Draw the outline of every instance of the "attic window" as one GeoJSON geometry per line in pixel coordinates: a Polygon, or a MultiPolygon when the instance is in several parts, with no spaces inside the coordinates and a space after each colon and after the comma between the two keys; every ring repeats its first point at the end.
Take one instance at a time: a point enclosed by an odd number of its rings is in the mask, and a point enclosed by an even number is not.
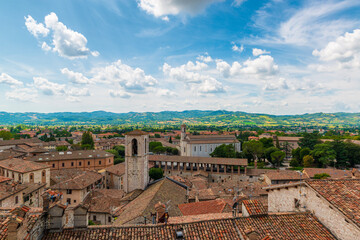
{"type": "Polygon", "coordinates": [[[64,155],[64,152],[59,152],[59,155],[64,155]]]}

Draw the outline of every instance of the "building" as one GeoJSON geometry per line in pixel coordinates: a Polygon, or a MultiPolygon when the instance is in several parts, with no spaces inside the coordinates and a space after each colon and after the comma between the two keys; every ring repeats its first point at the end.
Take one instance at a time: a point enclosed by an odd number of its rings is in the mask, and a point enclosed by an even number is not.
{"type": "Polygon", "coordinates": [[[171,216],[181,216],[181,213],[177,205],[187,202],[187,187],[169,178],[164,178],[151,184],[139,195],[133,200],[123,207],[117,218],[113,225],[121,225],[138,224],[151,223],[153,220],[152,213],[155,213],[155,205],[160,202],[161,203],[167,203],[168,213],[171,216]]]}
{"type": "Polygon", "coordinates": [[[108,139],[104,138],[106,139],[99,139],[94,141],[94,148],[97,150],[108,150],[113,149],[113,147],[121,145],[124,145],[125,141],[124,138],[114,138],[108,139]]]}
{"type": "Polygon", "coordinates": [[[116,211],[119,207],[123,205],[122,203],[122,199],[125,195],[124,191],[115,189],[95,189],[88,194],[81,205],[87,209],[88,217],[89,220],[93,221],[93,223],[103,225],[111,225],[115,217],[116,211]]]}
{"type": "Polygon", "coordinates": [[[106,168],[105,170],[106,186],[107,188],[114,189],[118,189],[123,190],[124,188],[124,183],[125,167],[125,163],[121,163],[106,168]]]}
{"type": "Polygon", "coordinates": [[[104,177],[100,174],[96,172],[92,171],[87,171],[84,173],[76,176],[63,182],[60,182],[50,187],[53,190],[57,190],[62,193],[63,197],[60,201],[61,204],[73,207],[78,205],[78,204],[82,203],[85,198],[93,189],[98,188],[104,188],[105,184],[104,177]]]}
{"type": "Polygon", "coordinates": [[[114,155],[105,151],[99,150],[78,150],[80,151],[75,151],[53,152],[43,154],[27,159],[34,162],[44,163],[50,166],[51,170],[69,169],[74,168],[86,170],[86,169],[97,170],[103,169],[109,166],[112,166],[114,161],[114,155]]]}
{"type": "Polygon", "coordinates": [[[282,212],[300,212],[309,211],[313,213],[315,217],[339,239],[348,240],[358,239],[360,235],[360,179],[332,179],[330,180],[308,180],[301,182],[279,185],[270,186],[265,188],[268,192],[268,211],[277,213],[282,212]]]}
{"type": "Polygon", "coordinates": [[[154,239],[168,240],[181,239],[230,239],[259,240],[282,239],[313,240],[332,240],[336,238],[330,231],[319,222],[317,218],[310,213],[288,213],[286,214],[276,214],[261,216],[255,216],[231,218],[208,220],[199,220],[188,223],[169,224],[125,226],[96,226],[85,229],[78,230],[74,229],[67,229],[60,232],[47,232],[43,239],[46,240],[59,239],[68,240],[72,239],[76,236],[77,239],[139,239],[147,240],[154,239]]]}
{"type": "Polygon", "coordinates": [[[43,148],[47,150],[48,151],[56,151],[57,149],[57,147],[67,147],[65,148],[70,149],[71,145],[71,144],[66,141],[50,141],[48,142],[43,142],[42,144],[43,148]]]}
{"type": "Polygon", "coordinates": [[[37,138],[33,138],[29,139],[25,139],[9,140],[0,140],[0,150],[4,150],[8,149],[15,148],[19,145],[28,145],[33,147],[36,146],[41,146],[41,145],[43,142],[37,138]]]}
{"type": "Polygon", "coordinates": [[[237,139],[235,135],[191,135],[186,133],[186,126],[182,124],[181,128],[180,151],[180,156],[191,156],[206,157],[210,157],[210,153],[212,153],[215,148],[223,144],[233,144],[236,152],[241,152],[241,143],[237,139]]]}
{"type": "Polygon", "coordinates": [[[215,213],[227,213],[232,212],[232,209],[228,203],[222,199],[219,199],[215,200],[197,202],[180,204],[178,206],[183,216],[193,215],[197,215],[215,213]]]}
{"type": "Polygon", "coordinates": [[[131,192],[134,190],[139,189],[144,190],[149,182],[148,156],[149,150],[149,135],[145,132],[139,130],[135,130],[130,132],[125,135],[125,175],[124,188],[125,192],[131,192]]]}
{"type": "Polygon", "coordinates": [[[3,176],[11,178],[20,183],[45,183],[47,187],[50,186],[50,168],[48,165],[40,163],[25,160],[14,158],[0,161],[0,176],[3,176]]]}
{"type": "Polygon", "coordinates": [[[265,182],[269,185],[276,184],[285,184],[290,182],[294,182],[298,181],[303,180],[307,177],[299,172],[290,170],[269,170],[263,175],[264,177],[265,182]]]}
{"type": "Polygon", "coordinates": [[[202,171],[206,172],[211,180],[220,181],[225,178],[231,177],[235,179],[246,179],[246,174],[248,162],[247,159],[229,158],[196,157],[182,156],[153,155],[152,155],[149,155],[149,162],[154,164],[154,167],[161,168],[164,170],[164,175],[167,176],[175,175],[184,176],[192,176],[195,172],[202,171]]]}
{"type": "Polygon", "coordinates": [[[304,176],[304,177],[313,179],[316,174],[321,174],[325,173],[329,175],[331,179],[337,179],[352,178],[352,171],[350,170],[344,170],[328,168],[304,168],[302,172],[304,176]]]}

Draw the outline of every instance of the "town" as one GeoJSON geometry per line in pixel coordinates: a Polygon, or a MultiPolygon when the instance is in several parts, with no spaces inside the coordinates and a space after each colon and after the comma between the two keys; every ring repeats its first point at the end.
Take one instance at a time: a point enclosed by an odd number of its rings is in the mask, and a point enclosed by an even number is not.
{"type": "Polygon", "coordinates": [[[289,136],[295,133],[262,129],[261,131],[195,131],[183,124],[176,130],[150,131],[134,130],[121,133],[98,130],[95,134],[89,130],[79,131],[76,127],[32,128],[21,127],[13,128],[2,127],[0,145],[0,192],[1,236],[5,239],[109,239],[116,235],[118,239],[223,239],[228,238],[243,239],[356,239],[360,235],[359,214],[360,171],[359,166],[360,143],[357,132],[333,131],[317,131],[299,132],[297,136],[289,136]]]}

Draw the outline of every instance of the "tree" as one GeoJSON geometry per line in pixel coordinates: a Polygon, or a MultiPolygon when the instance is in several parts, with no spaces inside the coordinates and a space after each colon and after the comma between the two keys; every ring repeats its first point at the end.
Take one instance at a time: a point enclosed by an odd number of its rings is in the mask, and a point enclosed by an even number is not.
{"type": "Polygon", "coordinates": [[[68,147],[66,146],[57,146],[56,149],[58,151],[64,151],[68,150],[68,147]]]}
{"type": "Polygon", "coordinates": [[[157,138],[161,138],[160,134],[156,134],[158,133],[154,134],[154,137],[157,138]]]}
{"type": "Polygon", "coordinates": [[[314,175],[314,179],[325,179],[330,177],[330,175],[326,173],[319,173],[321,174],[316,174],[314,175]]]}
{"type": "Polygon", "coordinates": [[[271,163],[275,166],[280,167],[285,157],[285,153],[282,151],[276,151],[272,153],[271,154],[271,163]]]}
{"type": "Polygon", "coordinates": [[[261,138],[259,141],[262,143],[264,148],[267,148],[274,147],[273,140],[273,138],[261,138]]]}
{"type": "Polygon", "coordinates": [[[106,151],[114,155],[114,165],[118,164],[125,161],[124,157],[122,155],[121,157],[119,153],[116,149],[112,148],[114,149],[106,150],[106,151]]]}
{"type": "Polygon", "coordinates": [[[158,147],[159,146],[163,147],[161,146],[163,146],[161,142],[150,142],[149,145],[149,150],[150,152],[154,152],[154,148],[158,147]]]}
{"type": "Polygon", "coordinates": [[[299,140],[299,145],[301,148],[305,148],[306,147],[312,149],[310,150],[314,149],[315,145],[321,143],[320,139],[320,135],[316,132],[312,133],[304,133],[303,137],[299,140]]]}
{"type": "Polygon", "coordinates": [[[245,154],[250,154],[252,157],[254,161],[256,161],[261,157],[264,152],[263,144],[261,142],[257,141],[248,141],[243,144],[243,150],[245,154]]]}
{"type": "Polygon", "coordinates": [[[169,142],[170,143],[172,143],[172,139],[170,135],[169,142]]]}
{"type": "Polygon", "coordinates": [[[233,144],[227,144],[229,145],[223,144],[215,148],[213,152],[211,153],[210,154],[211,157],[215,157],[230,158],[235,158],[236,156],[235,148],[233,144]]]}
{"type": "Polygon", "coordinates": [[[309,149],[311,148],[306,147],[300,150],[300,159],[299,157],[300,163],[302,163],[304,156],[309,155],[310,155],[311,150],[309,149]]]}
{"type": "Polygon", "coordinates": [[[327,166],[330,162],[336,158],[336,153],[332,148],[330,144],[322,143],[324,144],[318,144],[314,146],[314,150],[311,151],[311,155],[312,155],[315,161],[315,162],[318,166],[319,167],[323,167],[327,166]]]}
{"type": "Polygon", "coordinates": [[[279,149],[275,147],[270,147],[266,149],[264,153],[265,154],[265,158],[270,162],[271,162],[271,154],[274,152],[279,151],[279,149]]]}
{"type": "Polygon", "coordinates": [[[81,145],[83,149],[94,149],[94,143],[91,132],[89,131],[83,133],[82,138],[81,145]]]}
{"type": "Polygon", "coordinates": [[[9,140],[13,138],[13,134],[11,132],[3,130],[4,131],[0,131],[0,138],[2,138],[4,140],[9,140]]]}
{"type": "Polygon", "coordinates": [[[151,168],[149,171],[149,177],[154,180],[157,180],[162,178],[164,173],[162,169],[160,168],[151,168]]]}
{"type": "Polygon", "coordinates": [[[117,145],[119,146],[114,146],[113,149],[117,151],[119,155],[119,157],[120,157],[124,158],[125,156],[125,146],[121,145],[117,145]]]}
{"type": "Polygon", "coordinates": [[[310,155],[306,155],[305,157],[304,155],[303,162],[304,167],[312,167],[314,163],[314,160],[312,156],[310,155]]]}
{"type": "Polygon", "coordinates": [[[165,153],[166,152],[166,148],[162,146],[158,146],[152,149],[154,150],[151,152],[158,154],[165,153]]]}

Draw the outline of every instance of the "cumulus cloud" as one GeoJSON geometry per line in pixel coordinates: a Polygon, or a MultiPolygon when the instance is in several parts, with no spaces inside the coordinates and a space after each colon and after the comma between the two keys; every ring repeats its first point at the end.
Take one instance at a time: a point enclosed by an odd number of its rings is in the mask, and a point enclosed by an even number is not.
{"type": "Polygon", "coordinates": [[[155,92],[157,96],[172,97],[176,96],[178,95],[174,92],[168,89],[164,89],[160,88],[161,89],[156,89],[155,92]]]}
{"type": "Polygon", "coordinates": [[[15,79],[9,75],[5,73],[1,73],[0,76],[0,84],[5,84],[13,86],[16,85],[22,85],[24,84],[20,81],[15,79]]]}
{"type": "Polygon", "coordinates": [[[214,78],[211,77],[206,79],[203,82],[197,85],[194,85],[192,86],[193,90],[197,91],[201,93],[207,94],[208,93],[221,93],[225,92],[225,90],[222,84],[214,78]]]}
{"type": "Polygon", "coordinates": [[[160,17],[168,15],[177,15],[182,13],[187,14],[194,15],[202,11],[209,5],[215,2],[220,2],[224,0],[138,0],[138,6],[149,14],[153,15],[156,17],[160,17]]]}
{"type": "Polygon", "coordinates": [[[234,0],[232,4],[232,6],[236,7],[240,7],[243,3],[247,1],[248,0],[234,0]]]}
{"type": "Polygon", "coordinates": [[[46,28],[43,23],[37,23],[37,21],[33,19],[29,14],[26,18],[25,16],[25,24],[29,32],[36,37],[37,37],[40,35],[42,35],[44,37],[48,35],[49,31],[50,30],[46,28]]]}
{"type": "Polygon", "coordinates": [[[116,98],[116,97],[125,98],[130,98],[131,96],[131,95],[122,90],[110,90],[108,91],[110,96],[116,98]]]}
{"type": "Polygon", "coordinates": [[[274,62],[274,58],[268,55],[261,55],[261,56],[253,60],[248,60],[243,63],[244,67],[241,71],[242,72],[246,74],[259,74],[270,75],[275,74],[278,70],[278,64],[277,66],[274,62]]]}
{"type": "Polygon", "coordinates": [[[37,91],[31,88],[18,88],[11,91],[5,93],[6,98],[12,100],[20,101],[25,102],[32,102],[36,99],[37,95],[37,91]]]}
{"type": "Polygon", "coordinates": [[[51,44],[46,43],[48,42],[43,42],[41,46],[44,51],[48,51],[52,49],[53,51],[58,53],[61,56],[69,59],[86,58],[91,55],[97,57],[95,56],[99,56],[99,52],[95,51],[91,51],[87,46],[87,40],[85,36],[80,33],[70,29],[68,27],[58,20],[58,16],[53,12],[45,17],[45,27],[43,23],[38,23],[30,16],[25,18],[26,22],[25,23],[29,32],[33,34],[37,38],[39,35],[46,36],[50,33],[52,34],[52,40],[51,44]]]}
{"type": "Polygon", "coordinates": [[[329,42],[326,47],[320,50],[314,50],[312,55],[319,57],[323,61],[338,61],[343,63],[353,61],[359,61],[360,53],[360,29],[356,29],[351,33],[346,32],[344,36],[338,37],[335,41],[329,42]]]}
{"type": "Polygon", "coordinates": [[[265,54],[269,54],[271,53],[265,50],[254,48],[253,48],[252,52],[253,56],[257,56],[265,54]]]}
{"type": "Polygon", "coordinates": [[[283,89],[288,91],[289,87],[285,79],[283,78],[281,78],[273,81],[269,81],[265,84],[263,89],[266,91],[274,91],[283,89]]]}
{"type": "Polygon", "coordinates": [[[92,73],[94,74],[93,80],[97,82],[116,83],[120,85],[125,91],[130,92],[141,93],[145,93],[146,88],[154,86],[158,84],[158,82],[155,78],[150,75],[146,75],[142,69],[138,68],[133,68],[123,63],[119,60],[105,67],[92,69],[92,73]]]}
{"type": "Polygon", "coordinates": [[[232,49],[235,53],[236,52],[242,53],[244,51],[244,47],[242,44],[240,47],[235,44],[233,44],[232,49]]]}
{"type": "Polygon", "coordinates": [[[61,73],[68,77],[73,83],[82,84],[87,84],[91,83],[91,81],[81,73],[76,72],[72,71],[67,68],[63,68],[62,70],[61,68],[61,73]]]}
{"type": "Polygon", "coordinates": [[[203,54],[205,55],[201,55],[197,57],[197,59],[206,63],[212,62],[213,61],[212,57],[208,55],[208,53],[203,54]]]}

